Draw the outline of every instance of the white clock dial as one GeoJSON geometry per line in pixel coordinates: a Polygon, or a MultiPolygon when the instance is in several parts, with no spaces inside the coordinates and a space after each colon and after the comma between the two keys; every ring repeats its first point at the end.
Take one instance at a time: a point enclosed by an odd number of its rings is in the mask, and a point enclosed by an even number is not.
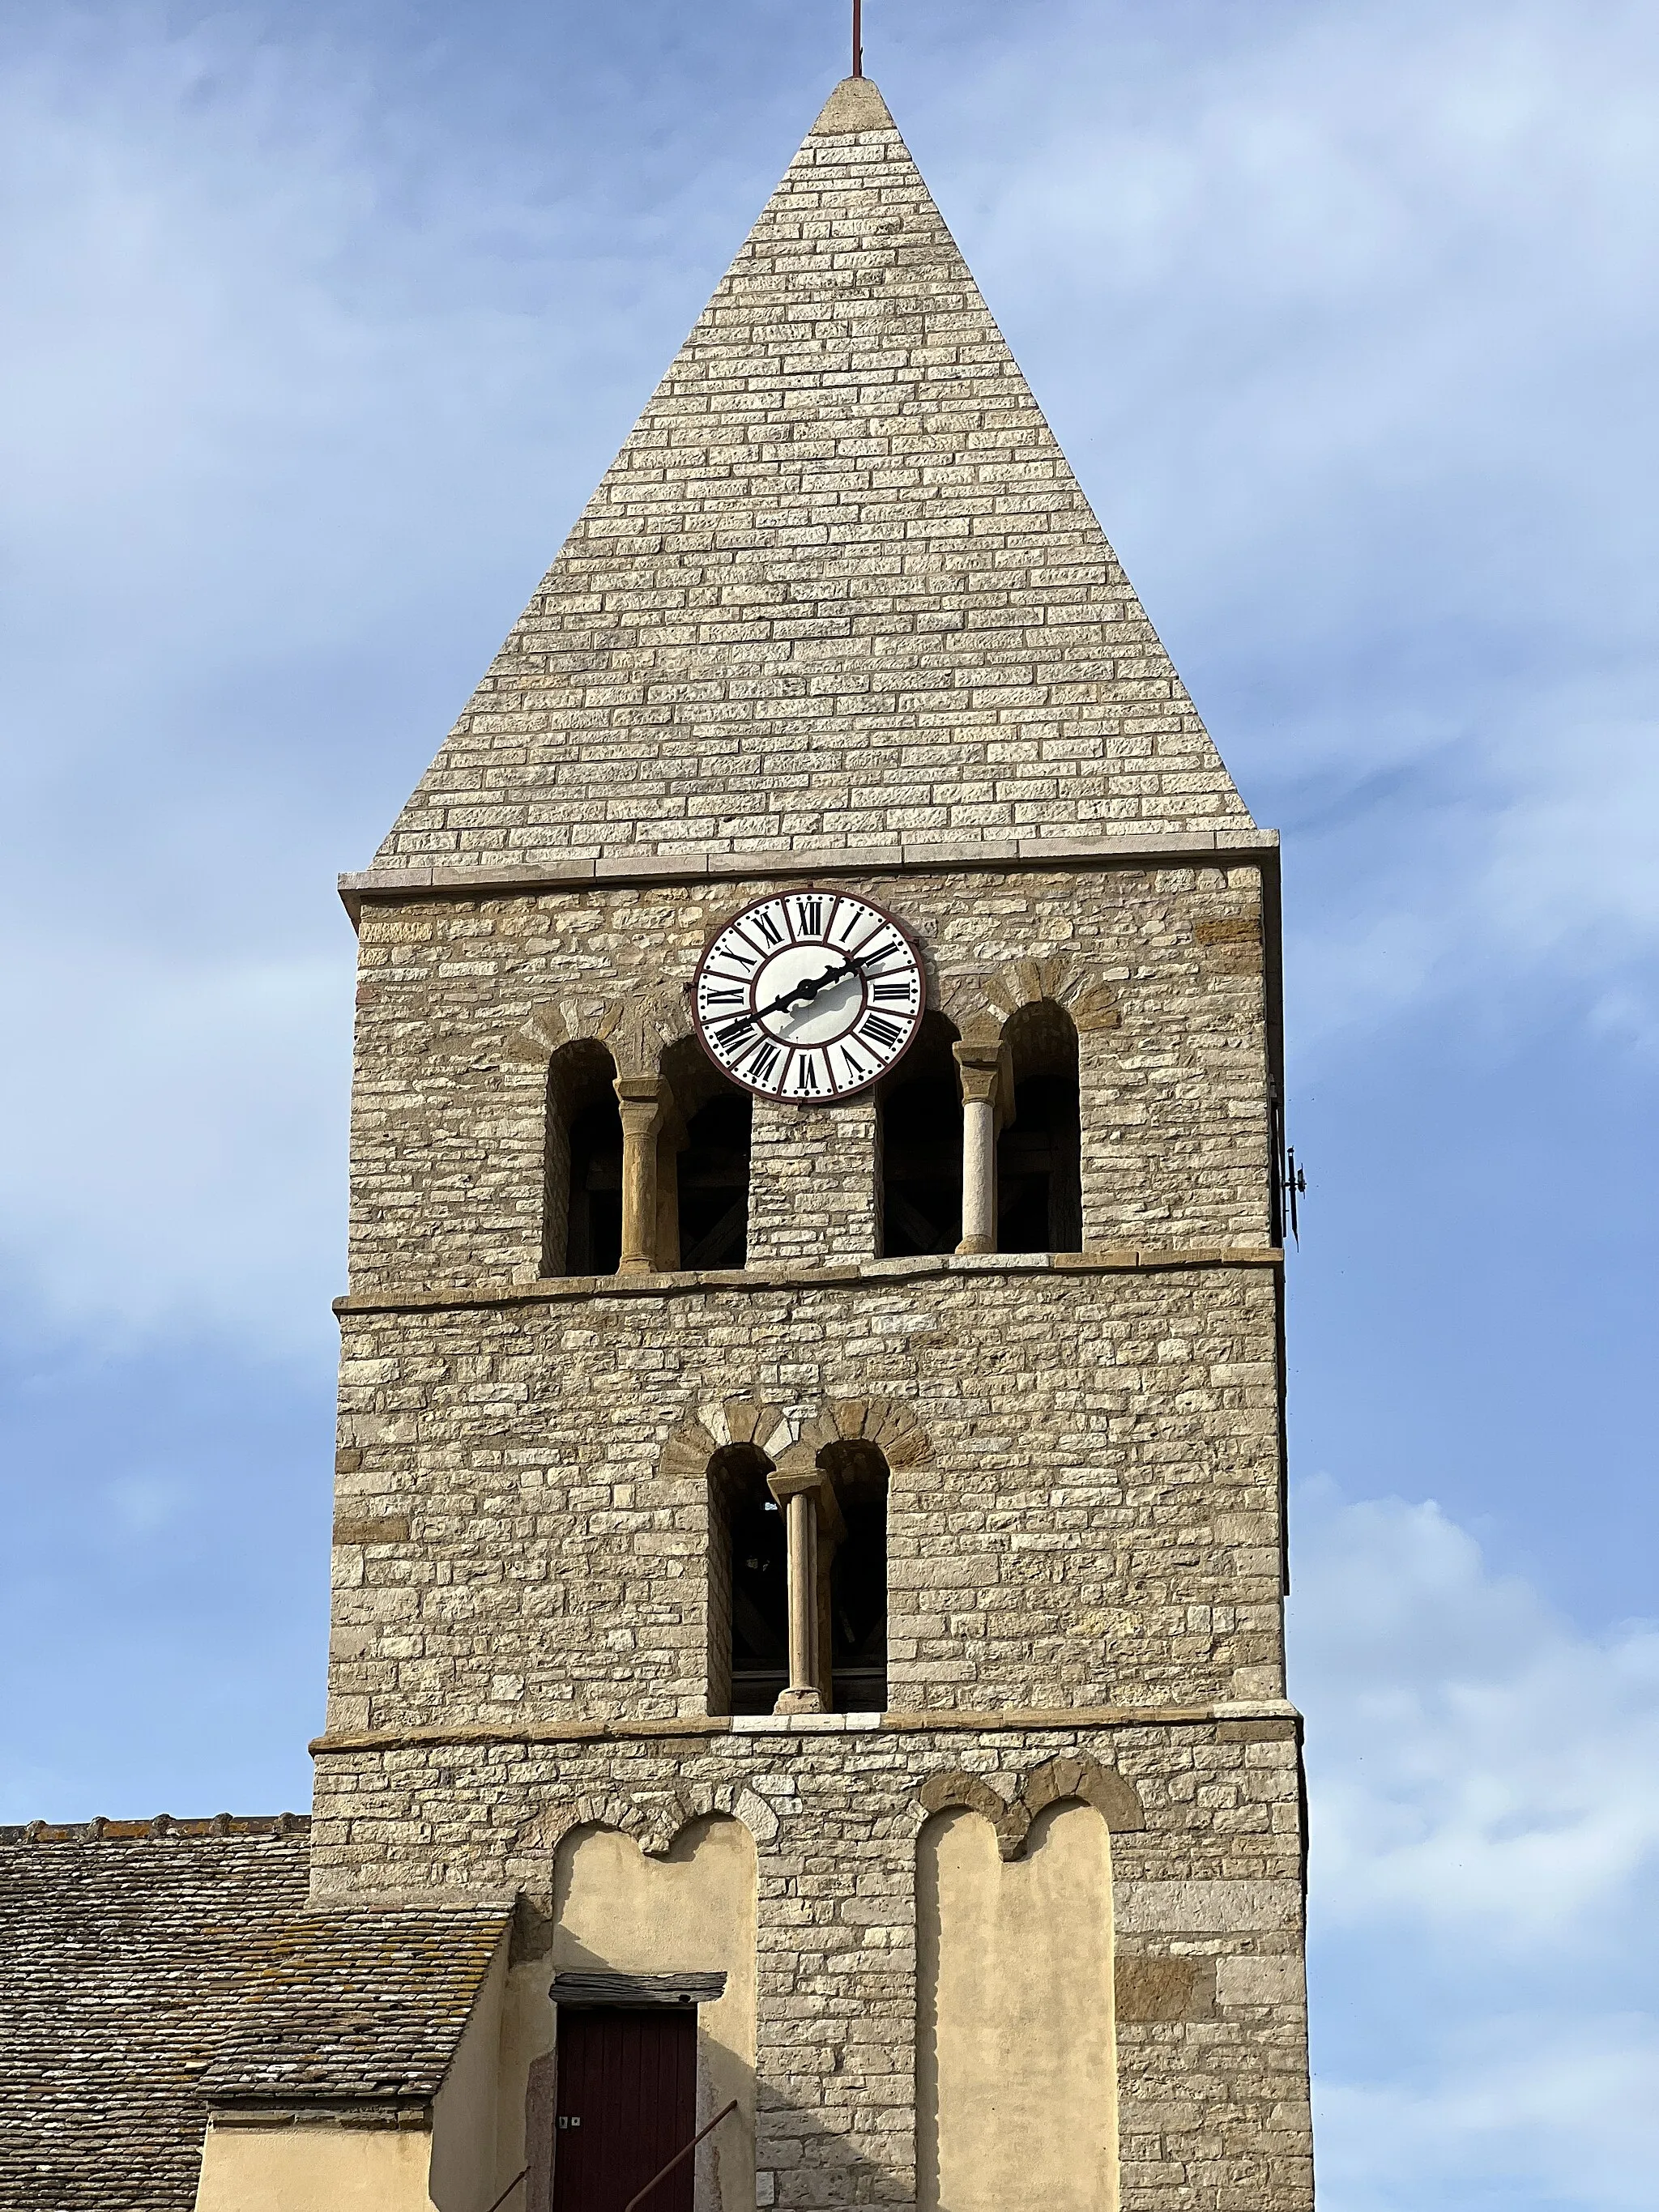
{"type": "Polygon", "coordinates": [[[753,903],[723,928],[702,957],[692,987],[693,1013],[699,1036],[713,1059],[732,1079],[759,1095],[796,1100],[830,1100],[861,1091],[896,1065],[915,1037],[925,1009],[925,984],[921,962],[908,933],[891,916],[862,899],[818,889],[787,891],[753,903]]]}

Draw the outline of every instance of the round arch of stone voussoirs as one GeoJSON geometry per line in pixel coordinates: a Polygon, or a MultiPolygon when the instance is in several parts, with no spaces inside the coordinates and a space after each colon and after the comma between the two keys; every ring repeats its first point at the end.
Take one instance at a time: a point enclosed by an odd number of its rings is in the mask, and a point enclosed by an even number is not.
{"type": "Polygon", "coordinates": [[[544,1062],[568,1043],[588,1040],[605,1045],[622,1079],[648,1079],[660,1077],[662,1055],[667,1048],[690,1034],[690,1023],[683,989],[667,986],[605,996],[577,994],[541,1004],[507,1041],[506,1050],[513,1059],[544,1062]]]}
{"type": "Polygon", "coordinates": [[[1117,1771],[1083,1756],[1061,1756],[1038,1766],[1019,1786],[1007,1801],[981,1777],[956,1771],[929,1775],[918,1791],[918,1805],[923,1819],[954,1808],[974,1811],[990,1821],[996,1832],[1000,1856],[1012,1861],[1022,1853],[1033,1820],[1052,1805],[1074,1801],[1094,1806],[1114,1833],[1139,1832],[1146,1827],[1145,1811],[1138,1792],[1117,1771]]]}
{"type": "Polygon", "coordinates": [[[692,1478],[702,1475],[717,1453],[732,1445],[752,1447],[778,1471],[817,1468],[822,1454],[836,1445],[861,1443],[875,1447],[891,1472],[925,1465],[932,1457],[932,1443],[912,1408],[902,1401],[882,1398],[830,1400],[811,1413],[790,1414],[754,1392],[695,1406],[669,1435],[662,1462],[664,1474],[692,1478]]]}
{"type": "Polygon", "coordinates": [[[945,983],[942,994],[943,1010],[958,1029],[963,1046],[969,1049],[994,1049],[1000,1045],[1007,1023],[1023,1007],[1048,1001],[1063,1008],[1081,1036],[1120,1027],[1121,1016],[1117,992],[1092,964],[1066,953],[1049,957],[1021,960],[986,973],[953,977],[945,983]]]}
{"type": "Polygon", "coordinates": [[[779,1815],[763,1798],[744,1784],[724,1784],[713,1787],[686,1786],[653,1797],[620,1790],[584,1793],[544,1814],[520,1834],[516,1848],[520,1855],[553,1854],[579,1832],[601,1829],[627,1835],[647,1858],[667,1858],[687,1832],[710,1820],[731,1819],[746,1827],[757,1844],[765,1845],[776,1839],[779,1815]]]}

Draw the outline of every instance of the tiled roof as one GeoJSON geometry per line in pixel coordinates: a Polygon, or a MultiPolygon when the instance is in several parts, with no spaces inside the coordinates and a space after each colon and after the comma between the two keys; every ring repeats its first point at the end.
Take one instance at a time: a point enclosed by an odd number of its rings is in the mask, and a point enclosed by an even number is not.
{"type": "Polygon", "coordinates": [[[436,2094],[511,1914],[506,1906],[421,1911],[319,1910],[279,1929],[261,1933],[246,1956],[248,2002],[232,2021],[205,2084],[210,2102],[296,2104],[343,2101],[425,2102],[436,2094]]]}
{"type": "Polygon", "coordinates": [[[413,1911],[307,1910],[308,1823],[295,1816],[264,1820],[221,1819],[210,1822],[95,1822],[82,1827],[0,1828],[0,2212],[188,2212],[195,2199],[208,2104],[423,2103],[435,2094],[510,1914],[504,1906],[413,1911]]]}
{"type": "Polygon", "coordinates": [[[83,1827],[0,1827],[0,2207],[6,2212],[182,2212],[195,2202],[205,2115],[202,2079],[242,1995],[250,1944],[295,1917],[307,1896],[307,1823],[291,1817],[283,1821],[100,1822],[83,1827]]]}

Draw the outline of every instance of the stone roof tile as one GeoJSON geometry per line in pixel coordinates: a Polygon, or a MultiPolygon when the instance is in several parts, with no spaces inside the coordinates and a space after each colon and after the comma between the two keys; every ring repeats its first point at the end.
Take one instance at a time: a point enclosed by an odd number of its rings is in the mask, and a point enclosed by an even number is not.
{"type": "Polygon", "coordinates": [[[511,1914],[504,1905],[374,1911],[308,1905],[308,1822],[296,1815],[256,1820],[222,1815],[211,1820],[111,1821],[0,1828],[0,2209],[20,2212],[185,2212],[194,2204],[209,2106],[422,2105],[435,2095],[511,1914]]]}
{"type": "Polygon", "coordinates": [[[0,2203],[9,2212],[186,2212],[195,2201],[206,2111],[202,2082],[222,2034],[242,2002],[249,1946],[302,1911],[308,1889],[308,1823],[291,1817],[287,1821],[96,1822],[75,1829],[40,1824],[0,1829],[0,2203]]]}
{"type": "Polygon", "coordinates": [[[204,2085],[209,2103],[418,2102],[435,2097],[510,1917],[510,1907],[489,1906],[370,1911],[358,1907],[319,1908],[283,1927],[264,1931],[246,1954],[246,2002],[230,2021],[204,2085]]]}

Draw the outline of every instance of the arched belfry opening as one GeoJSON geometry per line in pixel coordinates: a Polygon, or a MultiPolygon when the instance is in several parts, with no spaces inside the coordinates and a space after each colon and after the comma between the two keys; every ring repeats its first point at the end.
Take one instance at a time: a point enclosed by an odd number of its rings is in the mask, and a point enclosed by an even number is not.
{"type": "Polygon", "coordinates": [[[746,1262],[752,1115],[751,1095],[723,1077],[696,1041],[687,1038],[668,1048],[662,1067],[676,1110],[660,1140],[659,1170],[659,1204],[664,1210],[663,1264],[690,1272],[742,1268],[746,1262]]]}
{"type": "Polygon", "coordinates": [[[788,1567],[784,1516],[767,1486],[773,1463],[753,1445],[733,1444],[715,1452],[708,1467],[709,1583],[708,1631],[709,1711],[716,1714],[770,1714],[789,1682],[788,1567]]]}
{"type": "Polygon", "coordinates": [[[866,1442],[849,1441],[826,1446],[817,1458],[833,1486],[842,1528],[827,1565],[827,1633],[822,1638],[830,1660],[826,1703],[833,1711],[884,1711],[887,1700],[887,1523],[889,1469],[881,1450],[866,1442]]]}
{"type": "Polygon", "coordinates": [[[714,1451],[708,1460],[708,1708],[713,1714],[752,1715],[782,1710],[880,1711],[887,1698],[887,1564],[888,1462],[877,1444],[855,1439],[830,1443],[805,1468],[775,1463],[752,1443],[731,1443],[714,1451]]]}
{"type": "Polygon", "coordinates": [[[1022,1006],[1009,1019],[1002,1036],[1010,1080],[1005,1096],[1003,1124],[997,1145],[997,1249],[1006,1252],[1075,1251],[1082,1248],[1079,1034],[1067,1012],[1051,1000],[1022,1006]]]}
{"type": "Polygon", "coordinates": [[[545,1194],[542,1271],[544,1275],[604,1275],[617,1272],[622,1249],[623,1129],[615,1085],[617,1069],[610,1053],[598,1042],[586,1038],[567,1044],[554,1054],[550,1068],[546,1106],[545,1194]]]}
{"type": "Polygon", "coordinates": [[[915,1042],[879,1091],[882,1190],[882,1252],[888,1256],[951,1253],[962,1237],[963,1122],[961,1092],[952,1051],[958,1033],[945,1016],[931,1011],[924,1016],[915,1042]]]}

